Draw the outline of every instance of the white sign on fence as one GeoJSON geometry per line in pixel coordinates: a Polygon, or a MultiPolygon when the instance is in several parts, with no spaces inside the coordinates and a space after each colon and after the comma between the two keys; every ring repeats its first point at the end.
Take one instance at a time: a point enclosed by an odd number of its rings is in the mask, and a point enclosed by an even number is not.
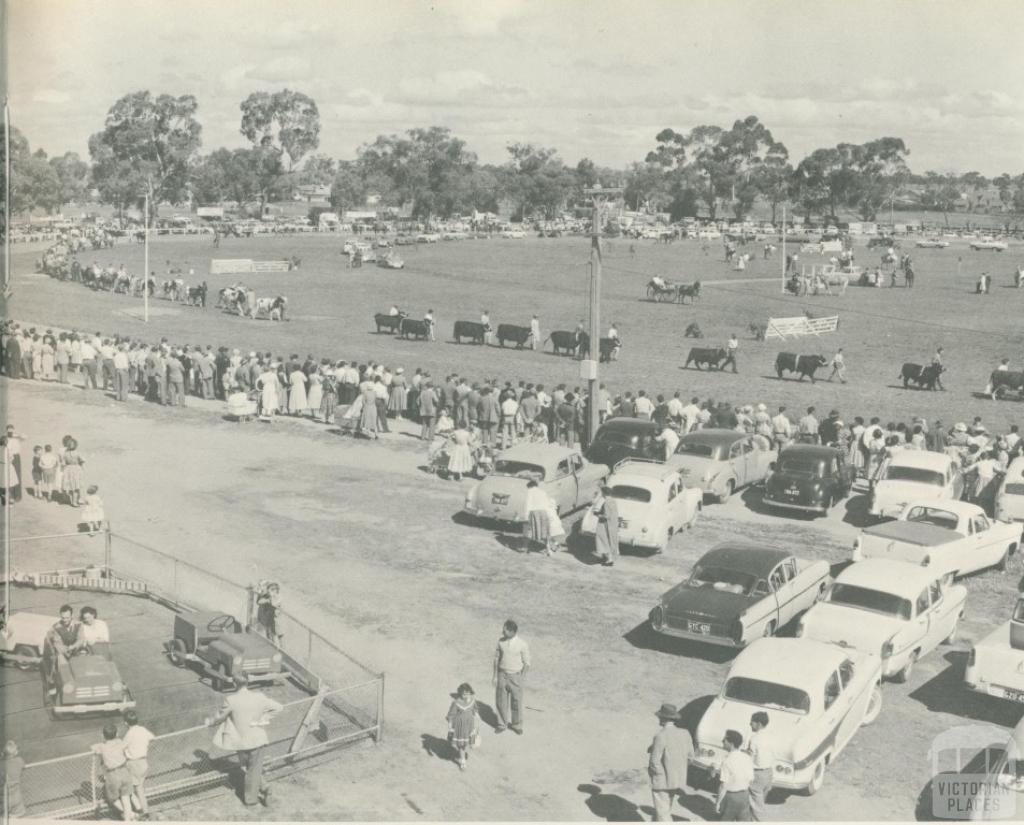
{"type": "Polygon", "coordinates": [[[290,271],[291,265],[289,261],[285,260],[275,260],[271,261],[252,261],[252,272],[281,272],[290,271]]]}
{"type": "Polygon", "coordinates": [[[210,264],[210,274],[245,273],[253,271],[253,261],[250,259],[211,259],[210,264]]]}
{"type": "Polygon", "coordinates": [[[802,316],[783,318],[769,318],[765,335],[765,339],[774,338],[785,340],[790,337],[797,337],[807,335],[819,335],[823,333],[835,332],[839,322],[839,315],[821,318],[809,318],[802,316]]]}

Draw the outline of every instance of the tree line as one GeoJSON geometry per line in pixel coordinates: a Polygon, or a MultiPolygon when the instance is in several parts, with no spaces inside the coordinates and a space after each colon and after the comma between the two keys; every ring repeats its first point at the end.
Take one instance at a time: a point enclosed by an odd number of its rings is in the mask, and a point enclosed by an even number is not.
{"type": "Polygon", "coordinates": [[[101,201],[121,211],[147,202],[214,204],[225,201],[264,207],[269,202],[290,197],[303,184],[330,187],[330,202],[337,211],[359,206],[373,193],[382,205],[408,210],[414,218],[426,221],[511,205],[514,218],[553,218],[570,206],[587,204],[586,190],[601,184],[621,186],[628,206],[669,213],[673,220],[690,216],[746,218],[758,200],[770,208],[773,223],[782,204],[809,217],[831,217],[847,211],[872,221],[884,208],[911,207],[948,213],[983,205],[978,194],[993,186],[1005,211],[1024,215],[1024,174],[1004,174],[990,180],[974,171],[964,174],[912,173],[906,162],[910,152],[901,138],[885,136],[867,142],[816,149],[793,166],[787,149],[755,115],[735,121],[730,128],[702,124],[682,133],[668,127],[657,134],[645,159],[622,170],[600,167],[588,157],[569,167],[553,148],[524,143],[510,143],[504,164],[482,164],[464,141],[443,127],[412,128],[401,134],[381,135],[358,149],[355,159],[339,160],[318,152],[322,120],[315,100],[299,91],[254,92],[240,103],[239,130],[250,145],[202,154],[202,131],[196,98],[138,91],[123,96],[109,108],[101,129],[90,137],[88,163],[72,151],[51,159],[43,150],[33,151],[18,129],[12,129],[13,213],[42,209],[51,214],[68,202],[82,203],[95,188],[101,201]]]}

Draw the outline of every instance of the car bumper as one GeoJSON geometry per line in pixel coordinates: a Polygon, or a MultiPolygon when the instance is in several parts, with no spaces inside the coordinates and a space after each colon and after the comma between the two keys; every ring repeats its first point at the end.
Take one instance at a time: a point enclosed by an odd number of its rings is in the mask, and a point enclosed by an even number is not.
{"type": "Polygon", "coordinates": [[[767,497],[767,495],[763,497],[763,502],[770,506],[782,509],[786,509],[803,512],[811,512],[819,514],[826,514],[827,508],[822,504],[805,504],[794,502],[782,501],[767,497]]]}
{"type": "Polygon", "coordinates": [[[60,704],[54,704],[52,708],[54,714],[59,716],[66,715],[70,716],[97,713],[114,713],[137,707],[134,699],[127,698],[120,701],[114,701],[102,703],[60,704]]]}
{"type": "Polygon", "coordinates": [[[502,510],[495,511],[473,506],[465,506],[462,511],[465,514],[477,518],[490,520],[500,522],[505,524],[521,526],[526,522],[521,516],[514,516],[502,510]]]}
{"type": "Polygon", "coordinates": [[[672,627],[666,624],[661,624],[652,620],[652,629],[661,634],[687,640],[724,647],[737,649],[744,647],[745,643],[737,643],[730,637],[693,632],[672,627]]]}
{"type": "Polygon", "coordinates": [[[983,694],[1004,699],[1024,705],[1024,689],[1016,689],[985,681],[969,668],[965,674],[965,683],[970,689],[983,694]]]}
{"type": "MultiPolygon", "coordinates": [[[[793,790],[803,790],[809,785],[813,774],[814,764],[807,768],[790,772],[785,772],[777,770],[773,770],[772,787],[793,790]]],[[[689,763],[692,767],[705,772],[709,777],[719,773],[721,762],[716,760],[698,756],[690,757],[689,763]]]]}

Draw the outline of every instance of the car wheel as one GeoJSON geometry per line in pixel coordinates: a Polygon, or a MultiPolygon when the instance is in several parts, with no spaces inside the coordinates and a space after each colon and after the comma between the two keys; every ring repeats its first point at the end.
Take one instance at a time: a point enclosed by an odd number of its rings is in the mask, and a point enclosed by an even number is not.
{"type": "Polygon", "coordinates": [[[806,788],[806,792],[808,796],[812,796],[818,792],[822,786],[824,781],[825,767],[825,762],[823,758],[815,767],[810,780],[806,788]]]}
{"type": "Polygon", "coordinates": [[[777,626],[777,622],[774,620],[768,622],[765,626],[763,634],[765,637],[769,637],[774,636],[777,626]]]}
{"type": "Polygon", "coordinates": [[[909,681],[914,669],[918,655],[916,651],[912,652],[905,665],[895,676],[895,681],[901,683],[905,683],[909,681]]]}
{"type": "MultiPolygon", "coordinates": [[[[37,658],[40,656],[34,647],[24,644],[17,644],[12,651],[14,655],[37,658]]],[[[21,670],[28,670],[33,666],[29,663],[23,662],[17,662],[17,668],[21,670]]]]}
{"type": "Polygon", "coordinates": [[[726,484],[725,490],[718,498],[719,503],[725,503],[732,495],[735,490],[735,483],[733,480],[729,480],[726,484]]]}
{"type": "Polygon", "coordinates": [[[958,626],[959,618],[953,625],[948,636],[944,639],[944,643],[950,645],[955,644],[958,634],[958,626]]]}
{"type": "Polygon", "coordinates": [[[869,725],[877,719],[881,711],[882,705],[882,695],[880,686],[875,685],[872,691],[861,725],[869,725]]]}
{"type": "Polygon", "coordinates": [[[175,637],[170,643],[168,654],[171,661],[175,666],[184,667],[186,663],[186,655],[187,649],[184,640],[175,637]]]}

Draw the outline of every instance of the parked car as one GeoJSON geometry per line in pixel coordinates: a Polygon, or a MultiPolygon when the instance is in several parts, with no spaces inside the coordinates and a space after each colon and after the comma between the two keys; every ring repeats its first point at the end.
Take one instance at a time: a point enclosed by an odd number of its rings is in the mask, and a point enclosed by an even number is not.
{"type": "Polygon", "coordinates": [[[970,243],[970,249],[977,251],[995,251],[1000,252],[1004,251],[1008,248],[1008,244],[1002,241],[998,241],[991,238],[984,238],[970,243]]]}
{"type": "Polygon", "coordinates": [[[726,754],[723,744],[725,730],[748,731],[751,714],[757,710],[767,711],[770,721],[765,733],[776,761],[772,783],[774,787],[804,791],[813,796],[823,784],[826,767],[832,764],[860,727],[876,720],[881,710],[881,663],[878,655],[808,639],[766,638],[757,640],[735,658],[719,695],[713,700],[697,726],[693,765],[706,770],[718,770],[726,754]]]}
{"type": "Polygon", "coordinates": [[[705,553],[694,567],[689,577],[662,595],[650,618],[653,629],[662,634],[718,645],[742,647],[759,637],[772,635],[815,602],[826,589],[830,581],[828,563],[823,560],[801,560],[785,550],[740,544],[722,544],[705,553]]]}
{"type": "Polygon", "coordinates": [[[734,430],[709,428],[687,434],[680,440],[674,456],[666,463],[681,473],[685,483],[700,487],[706,494],[723,503],[737,490],[745,486],[761,482],[765,479],[775,458],[770,442],[762,436],[747,434],[734,430]]]}
{"type": "MultiPolygon", "coordinates": [[[[662,552],[676,532],[693,526],[702,507],[703,493],[698,488],[686,488],[679,473],[663,464],[649,461],[626,460],[616,466],[607,482],[618,509],[618,535],[620,544],[662,552]]],[[[588,510],[579,526],[581,535],[593,536],[597,529],[597,517],[592,510],[588,510]]]]}
{"type": "MultiPolygon", "coordinates": [[[[971,821],[1019,820],[1024,812],[1024,717],[1017,724],[1002,747],[997,750],[991,747],[994,743],[989,743],[979,752],[979,757],[984,759],[983,767],[979,763],[979,770],[986,769],[985,780],[971,785],[977,788],[974,798],[970,800],[968,813],[971,821]]],[[[976,773],[966,765],[959,773],[976,773]]]]}
{"type": "Polygon", "coordinates": [[[629,417],[616,417],[607,420],[599,427],[591,444],[585,454],[589,461],[613,467],[621,461],[631,458],[663,458],[664,447],[654,440],[660,431],[653,421],[629,417]]]}
{"type": "Polygon", "coordinates": [[[1007,521],[1024,522],[1024,457],[1018,457],[1010,463],[996,493],[994,512],[996,520],[1007,521]]]}
{"type": "Polygon", "coordinates": [[[577,449],[553,444],[528,443],[511,447],[498,455],[492,472],[484,479],[470,488],[465,497],[464,512],[472,516],[510,523],[523,523],[527,517],[525,506],[527,482],[533,479],[554,500],[560,514],[570,513],[590,503],[609,474],[609,466],[588,462],[577,449]]]}
{"type": "Polygon", "coordinates": [[[920,248],[946,248],[949,246],[949,242],[938,238],[933,238],[931,239],[921,239],[916,242],[916,246],[920,248]]]}
{"type": "Polygon", "coordinates": [[[234,687],[234,675],[244,673],[252,683],[272,683],[284,681],[287,677],[283,665],[281,652],[264,637],[246,629],[231,615],[217,611],[197,611],[175,614],[173,638],[165,647],[172,663],[179,667],[191,665],[210,678],[213,688],[223,690],[234,687]]]}
{"type": "Polygon", "coordinates": [[[119,713],[135,707],[136,703],[111,656],[109,643],[97,643],[66,658],[58,655],[56,669],[50,682],[50,675],[44,667],[44,682],[48,690],[48,697],[52,704],[50,709],[56,718],[68,716],[97,713],[119,713]]]}
{"type": "Polygon", "coordinates": [[[943,642],[951,643],[955,640],[958,624],[964,613],[967,591],[962,585],[954,585],[948,577],[937,576],[936,571],[906,562],[883,559],[869,559],[849,566],[836,579],[821,600],[801,618],[797,633],[799,637],[834,643],[881,655],[883,676],[906,682],[910,677],[916,662],[943,642]]]}
{"type": "Polygon", "coordinates": [[[909,501],[942,500],[957,500],[963,495],[964,483],[959,465],[953,458],[943,453],[918,450],[902,450],[883,463],[877,480],[873,485],[870,493],[869,512],[873,516],[895,517],[909,501]]]}
{"type": "Polygon", "coordinates": [[[780,453],[777,461],[770,465],[771,471],[765,483],[763,501],[773,507],[823,514],[827,514],[829,508],[848,496],[855,478],[855,470],[847,460],[845,451],[830,447],[805,444],[794,444],[784,448],[780,453]]]}
{"type": "Polygon", "coordinates": [[[0,661],[13,663],[22,670],[40,664],[46,636],[54,623],[53,617],[29,612],[15,612],[8,618],[0,611],[0,661]]]}
{"type": "Polygon", "coordinates": [[[982,508],[974,504],[949,499],[936,501],[910,501],[898,514],[896,520],[884,522],[864,529],[855,541],[852,556],[853,560],[880,558],[900,560],[927,567],[934,575],[959,576],[994,566],[1004,571],[1009,559],[1020,546],[1024,524],[990,520],[982,508]]]}
{"type": "Polygon", "coordinates": [[[900,241],[890,236],[877,236],[869,239],[867,246],[868,249],[873,249],[878,247],[899,249],[901,245],[900,241]]]}
{"type": "Polygon", "coordinates": [[[974,645],[969,654],[964,676],[964,681],[969,688],[978,692],[1024,704],[1024,596],[1017,599],[1010,621],[1001,625],[974,645]]]}

